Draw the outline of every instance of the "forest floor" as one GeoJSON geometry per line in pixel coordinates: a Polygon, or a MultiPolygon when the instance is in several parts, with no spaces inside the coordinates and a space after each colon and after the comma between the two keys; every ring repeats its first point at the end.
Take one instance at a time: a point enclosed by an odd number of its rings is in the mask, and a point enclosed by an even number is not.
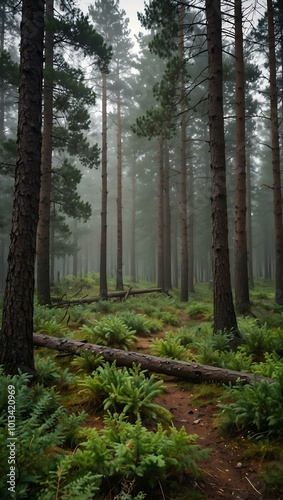
{"type": "MultiPolygon", "coordinates": [[[[257,453],[253,440],[241,435],[234,437],[221,435],[218,415],[221,411],[218,405],[224,387],[214,384],[193,384],[177,378],[163,376],[166,392],[155,401],[172,413],[172,423],[178,430],[183,426],[188,434],[194,434],[198,436],[197,443],[204,449],[210,449],[209,457],[204,461],[197,464],[202,473],[201,477],[192,480],[191,476],[184,474],[180,477],[170,478],[170,486],[159,484],[159,489],[147,500],[259,500],[283,500],[283,492],[275,494],[267,492],[263,483],[260,478],[260,474],[265,468],[267,462],[272,462],[262,453],[257,453]]],[[[139,335],[133,351],[152,354],[151,347],[152,340],[156,338],[163,338],[166,332],[161,331],[145,337],[139,335]]],[[[97,416],[91,416],[86,420],[87,426],[103,427],[103,419],[97,416]]],[[[179,311],[181,324],[179,326],[186,326],[190,322],[187,311],[179,311]]],[[[151,422],[146,425],[150,430],[151,422]]],[[[261,310],[261,300],[258,304],[261,310]]]]}
{"type": "MultiPolygon", "coordinates": [[[[203,392],[200,386],[171,377],[163,376],[166,392],[160,397],[155,400],[160,405],[170,411],[173,416],[172,423],[178,430],[183,426],[188,434],[198,434],[197,444],[204,448],[211,450],[209,457],[198,466],[202,473],[202,477],[195,480],[193,484],[186,485],[185,481],[177,485],[176,496],[172,496],[172,492],[166,492],[161,485],[160,497],[155,491],[154,500],[176,500],[176,498],[184,500],[259,500],[282,500],[283,496],[273,495],[266,493],[260,480],[259,475],[264,465],[260,459],[244,457],[248,446],[244,437],[240,436],[236,438],[221,435],[218,427],[217,416],[219,412],[217,394],[222,392],[222,388],[214,384],[205,385],[203,392]]],[[[150,353],[150,337],[144,338],[140,337],[134,350],[143,353],[150,353]]],[[[99,428],[103,426],[102,418],[97,417],[87,419],[87,425],[99,428]]],[[[152,336],[155,338],[161,338],[165,335],[161,332],[152,336]]]]}
{"type": "MultiPolygon", "coordinates": [[[[221,436],[218,427],[216,414],[220,413],[215,396],[215,384],[211,385],[211,396],[207,390],[203,396],[197,397],[194,393],[195,385],[182,382],[176,378],[163,377],[167,390],[165,394],[155,400],[173,414],[173,424],[178,429],[183,426],[188,434],[197,434],[199,437],[197,442],[204,448],[210,448],[211,452],[209,458],[199,466],[203,474],[202,478],[196,481],[194,487],[195,491],[200,493],[199,498],[207,500],[229,499],[242,500],[279,500],[283,497],[271,496],[263,492],[263,487],[258,477],[263,465],[258,460],[245,458],[241,450],[242,437],[234,438],[221,436]]],[[[150,338],[140,338],[136,347],[137,352],[149,352],[150,338]]],[[[191,500],[190,492],[188,496],[184,496],[184,500],[191,500]]],[[[166,499],[174,500],[172,496],[168,497],[164,491],[166,499]]],[[[164,336],[160,332],[155,338],[164,336]]],[[[164,498],[161,493],[160,499],[164,498]]]]}
{"type": "Polygon", "coordinates": [[[258,474],[260,470],[260,463],[244,458],[240,451],[240,447],[237,442],[220,436],[215,421],[215,413],[219,411],[215,405],[211,404],[198,406],[191,401],[193,395],[184,390],[176,380],[166,380],[167,394],[162,400],[162,405],[173,413],[173,423],[178,429],[183,425],[188,433],[199,435],[198,443],[204,448],[209,448],[212,450],[210,456],[200,467],[203,473],[202,479],[197,481],[195,486],[206,500],[228,499],[251,500],[262,498],[271,498],[263,495],[262,491],[262,487],[258,479],[258,474]]]}

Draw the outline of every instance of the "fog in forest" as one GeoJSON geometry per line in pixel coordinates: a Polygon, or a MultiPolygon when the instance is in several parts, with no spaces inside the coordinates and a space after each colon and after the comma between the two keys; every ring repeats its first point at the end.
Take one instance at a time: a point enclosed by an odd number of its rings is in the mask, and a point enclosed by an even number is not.
{"type": "MultiPolygon", "coordinates": [[[[88,273],[99,273],[101,261],[102,213],[106,216],[106,276],[119,279],[117,288],[143,281],[154,283],[164,288],[181,287],[182,219],[185,211],[188,251],[189,290],[193,291],[195,282],[210,282],[212,278],[211,250],[212,242],[210,156],[208,118],[208,81],[205,15],[198,2],[184,13],[182,31],[176,15],[169,30],[171,37],[154,23],[134,39],[129,28],[127,2],[103,0],[89,5],[90,23],[108,46],[113,46],[108,70],[104,70],[98,62],[101,56],[84,49],[83,35],[76,43],[76,48],[55,38],[53,60],[53,95],[51,104],[53,116],[50,215],[49,269],[51,284],[68,275],[84,276],[88,273]],[[185,146],[186,161],[185,202],[181,195],[185,188],[180,165],[185,146]],[[102,207],[103,182],[102,165],[107,181],[105,207],[102,207]],[[185,142],[182,138],[181,117],[185,117],[185,142]],[[183,36],[183,54],[180,50],[180,36],[183,36]],[[159,32],[160,39],[153,38],[159,32]]],[[[267,25],[263,9],[258,10],[257,4],[249,0],[243,3],[246,118],[246,214],[249,280],[251,285],[256,278],[273,279],[275,272],[273,190],[269,85],[268,80],[267,25]]],[[[4,290],[8,254],[13,185],[13,171],[16,151],[17,105],[17,65],[19,61],[19,31],[20,13],[15,14],[3,3],[0,11],[1,25],[0,51],[10,56],[1,62],[7,73],[1,76],[0,97],[1,184],[0,201],[0,291],[4,290]]],[[[234,26],[231,20],[233,5],[228,2],[223,7],[223,90],[229,235],[230,267],[233,285],[234,273],[236,115],[234,26]]],[[[278,45],[277,59],[279,116],[282,116],[282,61],[278,45]]],[[[65,16],[57,4],[54,16],[65,16]]],[[[143,14],[143,2],[135,3],[143,14]]],[[[283,132],[281,124],[280,141],[282,146],[283,132]]]]}

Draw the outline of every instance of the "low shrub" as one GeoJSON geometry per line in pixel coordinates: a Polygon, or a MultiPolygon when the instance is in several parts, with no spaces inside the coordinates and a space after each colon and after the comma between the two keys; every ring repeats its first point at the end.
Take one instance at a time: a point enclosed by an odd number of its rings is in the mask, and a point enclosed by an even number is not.
{"type": "Polygon", "coordinates": [[[91,325],[84,325],[79,329],[85,336],[88,341],[95,344],[126,350],[136,341],[136,332],[130,329],[122,319],[117,316],[107,315],[96,321],[91,325]]]}
{"type": "Polygon", "coordinates": [[[119,495],[114,498],[133,498],[120,496],[123,491],[125,496],[125,485],[132,485],[130,493],[138,496],[134,498],[139,499],[144,498],[144,490],[151,491],[161,479],[186,470],[190,472],[192,476],[200,476],[200,471],[196,463],[208,457],[209,450],[201,450],[200,446],[196,444],[197,435],[188,435],[182,427],[179,431],[172,427],[165,431],[159,423],[156,433],[149,431],[142,425],[140,418],[133,424],[126,421],[124,414],[116,414],[105,417],[105,427],[100,431],[93,429],[84,430],[85,440],[72,455],[68,455],[60,464],[60,474],[64,479],[64,489],[68,488],[68,482],[72,483],[90,472],[98,478],[101,477],[100,491],[105,493],[105,498],[111,489],[112,494],[119,495]]]}
{"type": "Polygon", "coordinates": [[[229,433],[238,432],[255,433],[267,436],[283,436],[283,374],[282,372],[272,384],[265,380],[246,385],[237,385],[226,390],[223,395],[223,398],[228,398],[234,400],[219,404],[221,410],[221,427],[223,431],[229,433]]]}
{"type": "Polygon", "coordinates": [[[133,420],[140,418],[147,418],[169,422],[171,419],[171,413],[153,401],[155,398],[163,393],[166,389],[162,381],[153,375],[148,377],[146,371],[141,371],[139,366],[134,364],[132,368],[127,368],[117,369],[116,362],[110,364],[107,362],[104,366],[100,367],[90,376],[85,377],[79,382],[79,386],[86,392],[96,396],[100,404],[103,404],[103,408],[112,412],[112,413],[119,412],[126,414],[133,420]]]}
{"type": "Polygon", "coordinates": [[[189,357],[189,352],[186,347],[183,346],[178,338],[169,338],[167,337],[163,339],[153,339],[152,342],[151,349],[154,355],[167,358],[185,361],[188,361],[189,357]]]}

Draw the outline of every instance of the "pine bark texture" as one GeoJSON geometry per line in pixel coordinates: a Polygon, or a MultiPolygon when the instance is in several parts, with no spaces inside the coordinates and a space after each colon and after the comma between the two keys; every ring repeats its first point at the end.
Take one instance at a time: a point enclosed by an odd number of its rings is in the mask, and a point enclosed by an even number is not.
{"type": "Polygon", "coordinates": [[[191,140],[188,140],[188,189],[187,187],[188,195],[188,283],[189,293],[194,292],[195,263],[194,254],[194,215],[195,211],[194,200],[194,179],[193,164],[191,148],[191,140]]]}
{"type": "MultiPolygon", "coordinates": [[[[186,161],[187,157],[186,152],[186,115],[185,92],[184,79],[183,77],[180,86],[181,112],[181,146],[180,169],[180,226],[181,248],[181,287],[180,300],[187,303],[189,294],[188,293],[188,237],[187,204],[187,166],[186,161]]],[[[179,7],[179,51],[180,59],[184,61],[184,30],[185,8],[184,4],[179,7]]]]}
{"type": "Polygon", "coordinates": [[[273,194],[274,216],[275,244],[275,280],[276,290],[275,299],[277,304],[283,304],[283,238],[282,215],[282,198],[281,183],[280,160],[279,134],[278,113],[278,98],[276,76],[276,63],[275,44],[274,25],[272,0],[267,0],[268,14],[268,32],[269,46],[270,96],[271,122],[272,157],[273,181],[273,194]]]}
{"type": "Polygon", "coordinates": [[[131,265],[130,263],[131,269],[130,274],[132,283],[136,283],[137,279],[136,260],[136,159],[134,151],[133,153],[133,161],[131,175],[131,180],[132,198],[131,202],[132,206],[131,213],[131,241],[130,245],[131,265]]]}
{"type": "Polygon", "coordinates": [[[48,348],[79,355],[80,352],[90,352],[95,355],[101,355],[106,361],[111,362],[116,361],[116,366],[124,366],[131,367],[133,363],[140,364],[141,369],[170,376],[183,378],[195,382],[205,382],[230,383],[235,384],[238,380],[245,384],[252,384],[256,380],[258,381],[264,379],[272,383],[274,380],[248,373],[241,372],[188,362],[179,361],[166,358],[162,358],[150,355],[116,349],[98,345],[48,336],[49,335],[35,334],[33,336],[34,345],[40,347],[48,348]]]}
{"type": "Polygon", "coordinates": [[[226,182],[225,146],[224,135],[223,104],[223,90],[221,24],[220,0],[206,0],[207,35],[209,80],[208,95],[209,117],[210,143],[211,171],[211,203],[212,225],[212,254],[214,309],[214,332],[234,330],[236,338],[238,334],[237,323],[234,308],[231,287],[229,255],[228,240],[227,203],[226,182]]]}
{"type": "MultiPolygon", "coordinates": [[[[53,118],[53,81],[52,77],[53,63],[53,34],[49,27],[45,35],[45,65],[44,88],[43,134],[42,137],[41,177],[38,230],[37,253],[37,295],[39,304],[44,305],[51,304],[50,279],[50,225],[51,203],[51,179],[52,157],[52,140],[53,118]]],[[[46,15],[49,19],[53,19],[53,0],[46,0],[46,15]]]]}
{"type": "Polygon", "coordinates": [[[254,287],[253,259],[252,231],[252,215],[251,192],[251,170],[250,157],[248,154],[247,159],[246,179],[247,197],[247,240],[248,262],[248,269],[249,289],[253,289],[254,287]]]}
{"type": "MultiPolygon", "coordinates": [[[[3,140],[5,136],[5,98],[4,85],[3,76],[0,76],[0,140],[3,140]]],[[[6,11],[6,7],[4,2],[0,7],[0,53],[4,50],[5,46],[5,29],[6,11]]]]}
{"type": "Polygon", "coordinates": [[[107,91],[107,76],[104,72],[102,75],[102,151],[101,174],[102,185],[101,192],[101,229],[100,252],[100,295],[102,299],[106,299],[108,294],[107,279],[107,198],[108,194],[107,189],[107,91]]]}
{"type": "MultiPolygon", "coordinates": [[[[116,289],[117,291],[121,291],[124,289],[123,280],[123,235],[122,212],[122,132],[121,109],[121,95],[120,90],[118,90],[117,97],[117,266],[116,289]]],[[[119,68],[118,70],[118,86],[120,83],[119,68]]]]}
{"type": "Polygon", "coordinates": [[[171,254],[171,217],[170,194],[170,171],[169,154],[169,150],[167,141],[164,141],[164,286],[166,290],[172,290],[172,277],[171,254]]]}
{"type": "Polygon", "coordinates": [[[158,143],[158,241],[157,264],[157,287],[164,289],[165,287],[165,278],[164,255],[165,255],[164,248],[164,141],[160,136],[158,143]]]}
{"type": "Polygon", "coordinates": [[[242,23],[242,0],[235,0],[235,47],[236,69],[236,180],[235,203],[235,260],[234,264],[235,272],[235,303],[236,311],[241,315],[245,315],[250,313],[249,285],[248,272],[247,237],[246,226],[246,213],[247,209],[246,202],[246,145],[245,122],[245,80],[242,23]]]}
{"type": "Polygon", "coordinates": [[[34,278],[36,247],[36,234],[38,218],[40,179],[41,144],[41,123],[43,63],[44,11],[44,2],[40,0],[23,0],[22,10],[20,62],[19,107],[17,139],[18,143],[12,223],[8,261],[8,269],[3,308],[2,333],[0,337],[0,364],[4,365],[5,372],[11,374],[17,374],[19,369],[28,373],[34,373],[33,342],[33,316],[34,278]]]}

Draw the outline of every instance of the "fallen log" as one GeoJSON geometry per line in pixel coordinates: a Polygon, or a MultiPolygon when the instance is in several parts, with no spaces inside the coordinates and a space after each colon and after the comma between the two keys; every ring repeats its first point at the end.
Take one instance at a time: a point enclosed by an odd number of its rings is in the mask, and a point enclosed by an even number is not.
{"type": "Polygon", "coordinates": [[[33,341],[35,346],[52,349],[78,355],[82,352],[87,351],[95,355],[101,355],[106,361],[111,362],[116,361],[117,366],[125,366],[130,367],[133,363],[140,364],[141,369],[170,376],[179,377],[197,383],[205,381],[228,384],[229,383],[235,384],[238,380],[245,384],[249,384],[264,379],[271,383],[275,381],[261,376],[255,376],[254,374],[246,373],[215,367],[188,362],[179,361],[166,358],[161,358],[151,355],[121,350],[98,345],[40,334],[33,334],[33,341]]]}
{"type": "MultiPolygon", "coordinates": [[[[129,295],[135,295],[149,293],[165,293],[168,295],[170,294],[161,288],[145,289],[137,290],[133,290],[130,288],[129,290],[123,291],[112,292],[107,295],[107,300],[113,298],[118,298],[126,300],[129,295]]],[[[99,295],[98,297],[88,298],[73,300],[60,301],[55,303],[55,307],[62,307],[76,305],[85,304],[89,304],[103,300],[99,295]]],[[[55,299],[52,300],[55,301],[55,299]]]]}

